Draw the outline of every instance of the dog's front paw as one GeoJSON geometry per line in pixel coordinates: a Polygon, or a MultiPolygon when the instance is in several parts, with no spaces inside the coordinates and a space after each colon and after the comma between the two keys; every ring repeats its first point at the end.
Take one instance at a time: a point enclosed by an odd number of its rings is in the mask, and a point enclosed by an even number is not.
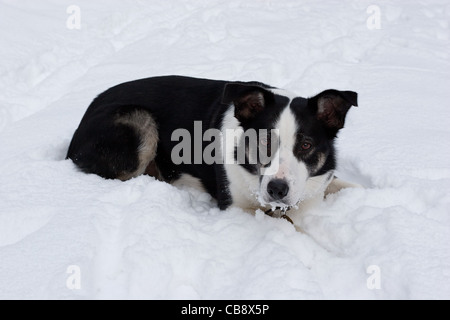
{"type": "Polygon", "coordinates": [[[362,185],[345,181],[340,179],[336,177],[335,176],[328,186],[325,191],[325,196],[329,194],[336,193],[343,189],[350,188],[364,188],[362,185]]]}

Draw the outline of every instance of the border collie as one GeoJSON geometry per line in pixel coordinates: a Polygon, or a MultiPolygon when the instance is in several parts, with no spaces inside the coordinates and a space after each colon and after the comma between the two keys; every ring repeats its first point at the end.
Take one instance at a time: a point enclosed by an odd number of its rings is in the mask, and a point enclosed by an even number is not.
{"type": "Polygon", "coordinates": [[[357,106],[357,93],[350,91],[326,90],[310,98],[299,97],[289,92],[258,82],[232,82],[176,76],[163,76],[137,80],[120,84],[109,89],[95,98],[88,108],[70,143],[67,155],[83,172],[96,174],[104,178],[127,180],[145,173],[170,183],[195,187],[208,192],[217,202],[220,209],[236,206],[254,212],[258,209],[268,210],[272,214],[277,207],[285,216],[287,209],[289,216],[304,205],[323,198],[325,190],[332,192],[353,185],[334,178],[336,163],[334,141],[339,130],[343,127],[347,112],[351,106],[357,106]]]}

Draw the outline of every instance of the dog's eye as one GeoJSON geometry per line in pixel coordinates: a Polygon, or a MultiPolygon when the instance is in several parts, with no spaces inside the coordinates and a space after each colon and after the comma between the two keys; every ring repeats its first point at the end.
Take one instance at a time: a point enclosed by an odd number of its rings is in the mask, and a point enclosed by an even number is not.
{"type": "Polygon", "coordinates": [[[266,146],[270,144],[269,140],[266,138],[261,138],[260,141],[261,145],[266,146]]]}
{"type": "Polygon", "coordinates": [[[305,142],[301,145],[302,150],[308,150],[312,147],[311,143],[305,142]]]}

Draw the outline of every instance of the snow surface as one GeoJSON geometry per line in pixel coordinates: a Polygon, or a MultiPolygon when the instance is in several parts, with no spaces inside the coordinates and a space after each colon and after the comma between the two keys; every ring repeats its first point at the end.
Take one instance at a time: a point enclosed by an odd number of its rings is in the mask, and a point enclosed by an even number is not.
{"type": "Polygon", "coordinates": [[[448,0],[418,1],[306,1],[206,0],[124,1],[0,0],[0,298],[97,299],[108,298],[189,299],[450,299],[450,46],[449,39],[450,5],[448,0]],[[360,108],[352,108],[339,138],[339,177],[365,185],[366,189],[347,189],[331,196],[301,217],[302,234],[286,221],[271,218],[258,213],[254,216],[235,208],[220,212],[207,194],[179,189],[144,175],[126,182],[108,180],[78,172],[72,162],[64,160],[69,141],[90,101],[104,89],[124,81],[167,73],[228,80],[258,80],[308,96],[329,88],[358,91],[360,108]],[[81,30],[66,28],[68,6],[76,4],[81,10],[81,30]],[[379,6],[381,29],[369,29],[366,22],[374,13],[367,10],[372,5],[379,6]],[[68,278],[79,275],[80,290],[67,285],[68,278]],[[369,284],[378,275],[379,290],[369,284]],[[78,266],[80,274],[71,273],[69,266],[78,266]]]}

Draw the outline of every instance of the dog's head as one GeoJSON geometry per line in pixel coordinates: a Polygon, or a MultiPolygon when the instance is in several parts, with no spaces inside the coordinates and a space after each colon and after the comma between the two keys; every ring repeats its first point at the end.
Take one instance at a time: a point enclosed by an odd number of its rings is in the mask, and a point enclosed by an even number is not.
{"type": "Polygon", "coordinates": [[[334,140],[338,132],[344,125],[346,114],[351,106],[357,106],[357,93],[350,91],[326,90],[311,98],[294,97],[284,91],[261,84],[253,83],[228,83],[225,88],[223,98],[224,103],[234,105],[234,115],[244,133],[236,143],[235,160],[249,173],[258,178],[258,190],[253,190],[262,205],[283,206],[292,206],[313,195],[320,189],[326,187],[327,183],[332,177],[336,164],[335,157],[334,140]],[[255,132],[250,135],[246,132],[255,132]]]}

